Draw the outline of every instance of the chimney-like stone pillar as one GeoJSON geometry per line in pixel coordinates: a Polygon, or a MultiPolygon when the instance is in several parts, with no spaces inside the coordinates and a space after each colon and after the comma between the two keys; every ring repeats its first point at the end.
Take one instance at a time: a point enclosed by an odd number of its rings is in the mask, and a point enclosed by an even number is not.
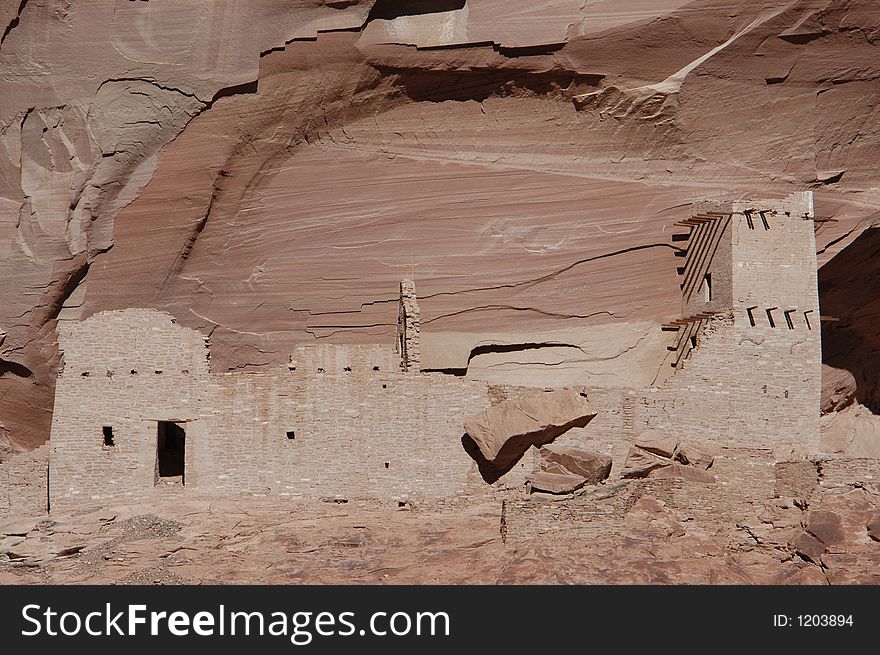
{"type": "Polygon", "coordinates": [[[400,281],[400,295],[397,334],[397,349],[401,358],[401,370],[420,372],[420,312],[417,300],[414,282],[408,279],[400,281]]]}

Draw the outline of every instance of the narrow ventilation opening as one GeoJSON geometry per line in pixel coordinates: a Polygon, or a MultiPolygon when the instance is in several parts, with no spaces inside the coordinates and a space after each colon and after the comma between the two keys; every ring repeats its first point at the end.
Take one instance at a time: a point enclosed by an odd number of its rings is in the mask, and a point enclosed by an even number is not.
{"type": "Polygon", "coordinates": [[[288,440],[294,440],[295,438],[295,432],[294,430],[290,430],[286,432],[286,436],[288,440]]]}
{"type": "Polygon", "coordinates": [[[115,447],[113,430],[112,426],[102,426],[103,440],[103,445],[106,447],[115,447]]]}
{"type": "Polygon", "coordinates": [[[390,467],[390,462],[384,462],[384,467],[385,469],[389,469],[390,467]]]}
{"type": "Polygon", "coordinates": [[[746,309],[748,316],[748,317],[751,327],[755,327],[756,326],[756,322],[753,311],[758,308],[756,306],[754,307],[750,307],[746,309]]]}
{"type": "Polygon", "coordinates": [[[707,273],[704,277],[703,285],[703,289],[704,301],[708,304],[712,299],[712,277],[711,273],[707,273]]]}

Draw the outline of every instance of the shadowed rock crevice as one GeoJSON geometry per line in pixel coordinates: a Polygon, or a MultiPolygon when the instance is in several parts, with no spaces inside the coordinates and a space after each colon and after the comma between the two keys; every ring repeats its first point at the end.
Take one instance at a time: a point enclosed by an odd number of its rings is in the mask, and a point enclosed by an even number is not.
{"type": "Polygon", "coordinates": [[[821,322],[823,364],[848,371],[856,378],[855,399],[876,414],[880,413],[880,373],[876,366],[880,351],[880,336],[876,328],[880,318],[880,229],[873,228],[866,231],[819,270],[819,284],[820,304],[823,316],[829,319],[821,322]]]}
{"type": "Polygon", "coordinates": [[[14,29],[20,24],[21,16],[29,0],[21,0],[16,15],[6,27],[0,39],[0,44],[1,46],[13,29],[14,29]]]}
{"type": "Polygon", "coordinates": [[[369,20],[390,20],[406,16],[421,15],[459,10],[464,9],[467,0],[377,0],[369,15],[369,20]]]}
{"type": "Polygon", "coordinates": [[[470,363],[476,357],[488,354],[499,354],[519,352],[539,350],[549,348],[570,348],[578,351],[583,352],[582,348],[574,344],[558,342],[547,342],[541,343],[499,344],[488,344],[479,346],[472,348],[467,360],[468,365],[462,368],[430,369],[422,369],[426,372],[440,372],[452,375],[463,376],[467,374],[470,363]]]}

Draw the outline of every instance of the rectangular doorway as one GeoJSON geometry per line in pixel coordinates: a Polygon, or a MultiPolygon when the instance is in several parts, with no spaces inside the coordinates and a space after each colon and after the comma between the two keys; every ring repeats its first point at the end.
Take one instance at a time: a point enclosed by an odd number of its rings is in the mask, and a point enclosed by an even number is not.
{"type": "Polygon", "coordinates": [[[183,486],[185,482],[185,451],[186,433],[181,424],[169,421],[158,421],[156,485],[183,486]]]}

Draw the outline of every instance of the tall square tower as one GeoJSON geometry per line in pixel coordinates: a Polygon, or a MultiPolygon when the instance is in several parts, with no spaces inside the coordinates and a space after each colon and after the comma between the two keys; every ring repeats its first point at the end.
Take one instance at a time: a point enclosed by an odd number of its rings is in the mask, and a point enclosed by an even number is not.
{"type": "Polygon", "coordinates": [[[672,429],[695,432],[728,445],[769,447],[784,446],[810,452],[819,452],[819,408],[821,389],[821,349],[817,267],[812,192],[803,192],[781,200],[703,201],[693,204],[692,217],[679,224],[690,228],[681,274],[682,318],[671,325],[676,330],[674,366],[677,370],[664,386],[667,412],[657,420],[672,429]]]}

